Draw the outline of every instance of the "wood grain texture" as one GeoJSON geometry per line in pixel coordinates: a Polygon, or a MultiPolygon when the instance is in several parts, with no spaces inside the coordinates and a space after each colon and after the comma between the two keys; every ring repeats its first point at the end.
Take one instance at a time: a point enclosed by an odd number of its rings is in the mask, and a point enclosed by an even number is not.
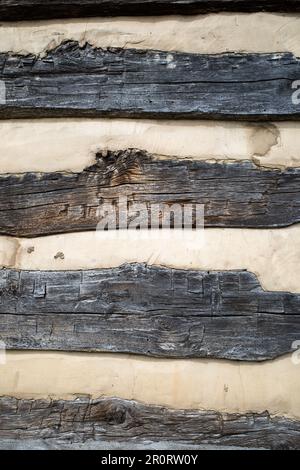
{"type": "Polygon", "coordinates": [[[263,120],[290,119],[300,119],[300,105],[293,103],[292,96],[295,91],[292,87],[293,82],[299,80],[300,72],[300,60],[289,53],[281,54],[235,54],[207,55],[127,49],[97,49],[87,44],[82,47],[76,42],[69,41],[64,43],[43,57],[0,54],[0,78],[6,85],[6,101],[0,105],[0,118],[26,118],[82,116],[142,117],[160,118],[255,119],[263,120]]]}
{"type": "Polygon", "coordinates": [[[128,264],[117,268],[88,271],[26,271],[4,270],[0,271],[0,322],[1,338],[6,344],[7,349],[20,350],[50,350],[123,352],[160,357],[206,357],[242,360],[259,360],[271,359],[291,351],[292,343],[300,338],[300,295],[296,294],[263,291],[255,275],[245,271],[214,272],[177,270],[140,264],[128,264]]]}
{"type": "Polygon", "coordinates": [[[48,439],[69,440],[75,442],[85,441],[91,439],[99,441],[106,445],[110,442],[115,441],[125,444],[129,442],[142,443],[146,446],[152,441],[163,442],[174,441],[180,444],[203,444],[225,446],[235,446],[272,449],[300,449],[300,423],[283,417],[272,417],[267,413],[228,414],[211,411],[181,410],[168,409],[158,406],[145,405],[137,402],[115,398],[104,398],[96,400],[90,400],[86,398],[79,398],[71,401],[38,399],[38,400],[18,399],[7,397],[0,397],[0,439],[10,438],[19,439],[48,439]]]}
{"type": "Polygon", "coordinates": [[[281,12],[300,12],[300,6],[299,0],[199,0],[52,0],[48,2],[41,0],[1,0],[0,9],[0,21],[10,20],[9,21],[80,17],[107,16],[123,15],[127,16],[142,15],[189,14],[228,11],[245,12],[268,11],[281,12]]]}
{"type": "MultiPolygon", "coordinates": [[[[119,196],[126,196],[128,200],[128,224],[133,222],[140,212],[131,204],[136,203],[146,204],[145,213],[146,223],[151,224],[151,204],[180,204],[182,209],[184,204],[204,204],[204,221],[206,227],[236,227],[267,228],[288,226],[300,221],[300,168],[291,168],[283,171],[274,169],[263,170],[250,163],[210,163],[198,161],[173,159],[167,160],[158,160],[145,152],[132,149],[131,150],[111,152],[98,156],[97,163],[80,173],[58,173],[6,175],[0,177],[0,234],[25,237],[91,230],[95,230],[102,217],[100,209],[105,210],[103,204],[112,203],[119,209],[119,196]]],[[[195,212],[192,222],[194,227],[197,223],[195,212]]],[[[171,227],[179,220],[171,218],[171,227]]],[[[116,218],[116,227],[119,227],[118,212],[116,218]]],[[[168,220],[166,211],[163,220],[168,220]]]]}

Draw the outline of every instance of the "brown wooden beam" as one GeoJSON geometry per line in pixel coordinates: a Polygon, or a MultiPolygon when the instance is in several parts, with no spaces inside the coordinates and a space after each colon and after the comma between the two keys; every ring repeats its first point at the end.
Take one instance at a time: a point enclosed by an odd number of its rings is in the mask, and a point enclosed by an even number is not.
{"type": "MultiPolygon", "coordinates": [[[[155,217],[155,205],[159,204],[164,211],[164,222],[168,222],[167,209],[178,203],[182,213],[188,206],[200,204],[200,212],[204,207],[204,222],[206,227],[236,227],[267,228],[288,226],[300,221],[300,168],[292,168],[284,170],[262,169],[248,162],[240,163],[209,163],[201,161],[173,159],[159,159],[142,151],[132,149],[122,151],[99,154],[96,164],[79,173],[56,173],[12,175],[0,175],[0,234],[27,237],[88,230],[95,230],[98,224],[106,213],[104,204],[112,204],[117,210],[115,216],[116,225],[109,225],[112,229],[120,227],[119,210],[124,214],[119,197],[126,197],[128,201],[128,223],[134,224],[135,217],[140,213],[132,205],[133,203],[144,204],[146,221],[150,225],[155,217]]],[[[180,219],[170,217],[170,227],[180,224],[180,219]]],[[[194,211],[192,221],[194,227],[199,222],[194,211]]]]}
{"type": "Polygon", "coordinates": [[[0,397],[0,445],[3,439],[21,440],[30,449],[30,439],[55,440],[56,448],[63,447],[64,443],[72,441],[75,445],[84,441],[95,441],[100,449],[115,447],[116,441],[121,449],[128,445],[142,445],[145,450],[153,443],[167,444],[171,442],[179,445],[209,445],[231,447],[296,450],[300,443],[300,423],[284,417],[272,417],[267,413],[228,414],[215,411],[181,410],[170,409],[116,398],[102,398],[98,400],[90,400],[86,398],[78,398],[71,401],[39,399],[35,400],[0,397]]]}

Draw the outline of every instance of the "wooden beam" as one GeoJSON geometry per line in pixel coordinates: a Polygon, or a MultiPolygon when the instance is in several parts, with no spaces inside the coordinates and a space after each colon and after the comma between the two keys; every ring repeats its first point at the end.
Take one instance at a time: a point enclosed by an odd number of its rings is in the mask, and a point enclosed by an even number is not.
{"type": "Polygon", "coordinates": [[[253,12],[262,11],[285,12],[300,12],[300,6],[299,0],[199,0],[51,0],[49,3],[42,0],[1,0],[0,9],[0,21],[7,21],[30,20],[60,18],[90,17],[97,16],[114,16],[123,15],[127,16],[140,15],[191,14],[229,11],[240,12],[253,12]]]}
{"type": "Polygon", "coordinates": [[[282,12],[300,12],[300,7],[299,0],[213,0],[103,0],[52,0],[48,3],[41,0],[1,0],[0,11],[0,21],[15,21],[34,20],[58,18],[69,18],[103,16],[114,16],[155,15],[182,14],[187,15],[201,13],[206,13],[226,11],[245,12],[267,11],[282,12]]]}
{"type": "Polygon", "coordinates": [[[275,358],[292,350],[292,343],[300,338],[300,294],[263,291],[255,275],[245,271],[210,272],[181,270],[136,264],[130,264],[116,268],[91,271],[26,271],[4,270],[0,271],[0,318],[1,340],[5,342],[7,349],[20,350],[102,351],[134,353],[148,356],[165,357],[207,357],[257,361],[275,358]]]}
{"type": "MultiPolygon", "coordinates": [[[[146,204],[145,209],[146,221],[150,225],[154,204],[166,205],[179,204],[182,210],[185,204],[204,204],[205,227],[248,227],[263,228],[288,226],[300,221],[300,168],[292,168],[284,170],[262,169],[250,163],[209,163],[201,161],[170,159],[158,159],[142,151],[132,149],[124,151],[110,152],[98,155],[97,163],[80,173],[30,173],[23,175],[5,175],[0,177],[0,234],[27,237],[88,230],[95,230],[101,218],[100,208],[105,209],[104,203],[113,203],[116,208],[122,210],[119,200],[120,196],[127,197],[129,203],[128,222],[132,224],[139,211],[135,209],[132,203],[146,204]]],[[[118,211],[115,218],[117,229],[119,226],[118,211]]],[[[180,219],[170,219],[172,226],[180,219]]],[[[193,226],[197,221],[195,213],[193,213],[193,226]]],[[[165,211],[165,221],[169,220],[165,211]]]]}
{"type": "Polygon", "coordinates": [[[228,414],[215,411],[181,410],[170,409],[116,398],[103,398],[96,400],[85,398],[78,398],[73,400],[19,399],[8,397],[0,397],[0,439],[21,439],[26,446],[26,439],[56,439],[57,446],[67,440],[76,444],[87,440],[96,440],[99,446],[106,449],[118,442],[121,447],[133,443],[147,446],[154,442],[159,443],[175,442],[179,445],[201,445],[201,444],[233,447],[276,449],[298,449],[300,437],[300,422],[282,417],[272,417],[267,413],[228,414]]]}
{"type": "Polygon", "coordinates": [[[42,58],[31,55],[25,56],[14,56],[7,53],[0,54],[0,79],[7,94],[1,98],[0,118],[26,118],[83,116],[142,117],[169,118],[246,119],[268,120],[300,118],[300,107],[297,96],[297,85],[300,75],[300,60],[289,53],[281,54],[234,54],[208,55],[125,49],[96,49],[88,45],[80,48],[78,42],[66,42],[42,58]]]}

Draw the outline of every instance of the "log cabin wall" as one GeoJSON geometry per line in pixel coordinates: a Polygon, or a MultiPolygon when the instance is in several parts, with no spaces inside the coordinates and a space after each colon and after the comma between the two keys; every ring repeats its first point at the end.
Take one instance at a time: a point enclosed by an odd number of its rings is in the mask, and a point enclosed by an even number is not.
{"type": "Polygon", "coordinates": [[[176,0],[57,0],[47,3],[36,0],[2,0],[0,10],[0,286],[0,449],[12,446],[55,448],[183,448],[300,448],[300,376],[299,372],[300,308],[300,1],[190,0],[181,3],[176,0]],[[124,235],[117,224],[113,230],[97,231],[99,201],[116,203],[119,196],[126,196],[130,203],[200,204],[204,206],[204,230],[156,229],[145,237],[141,230],[124,235]]]}

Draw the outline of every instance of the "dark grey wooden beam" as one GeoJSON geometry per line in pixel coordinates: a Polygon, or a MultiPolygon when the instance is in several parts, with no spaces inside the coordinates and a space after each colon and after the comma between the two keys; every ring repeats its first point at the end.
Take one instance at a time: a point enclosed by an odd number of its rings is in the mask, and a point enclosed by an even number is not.
{"type": "Polygon", "coordinates": [[[300,118],[300,106],[297,99],[292,99],[296,91],[292,83],[300,79],[300,61],[291,54],[235,54],[207,55],[124,49],[96,49],[87,44],[82,48],[75,42],[66,42],[42,58],[34,56],[15,56],[4,53],[0,54],[0,79],[4,82],[6,89],[6,98],[0,106],[0,118],[26,118],[82,116],[150,117],[161,118],[246,119],[271,120],[300,118]]]}
{"type": "Polygon", "coordinates": [[[271,417],[268,413],[224,414],[214,411],[182,410],[170,409],[117,398],[104,398],[96,400],[81,398],[68,401],[39,399],[35,400],[0,397],[0,439],[44,439],[57,439],[56,444],[67,441],[78,442],[94,440],[105,448],[117,440],[121,447],[132,443],[144,445],[145,449],[154,442],[167,443],[171,441],[183,445],[202,444],[232,447],[297,450],[300,446],[300,423],[284,417],[271,417]]]}
{"type": "Polygon", "coordinates": [[[158,15],[178,14],[189,15],[199,13],[206,13],[227,11],[244,12],[269,11],[280,12],[300,12],[300,6],[299,0],[191,0],[51,0],[47,2],[40,0],[1,0],[0,7],[0,21],[15,21],[60,18],[69,18],[103,16],[111,16],[158,15]]]}
{"type": "MultiPolygon", "coordinates": [[[[113,203],[118,210],[119,196],[126,196],[129,204],[128,223],[132,223],[138,213],[131,203],[146,203],[145,213],[151,223],[151,204],[180,204],[183,209],[185,204],[204,204],[205,227],[284,227],[300,221],[300,168],[293,168],[285,170],[261,169],[250,163],[210,163],[198,161],[173,159],[167,160],[158,160],[145,152],[132,149],[99,155],[96,164],[81,173],[61,173],[13,175],[0,176],[0,234],[19,236],[36,236],[96,229],[98,223],[102,218],[99,208],[105,209],[104,203],[113,203]]],[[[116,227],[119,228],[118,211],[116,217],[116,227]]],[[[193,225],[198,221],[194,212],[193,225]]],[[[175,223],[171,217],[171,227],[175,223]]]]}
{"type": "Polygon", "coordinates": [[[292,343],[300,338],[300,294],[263,291],[255,275],[245,271],[211,272],[178,270],[167,268],[135,264],[129,264],[117,268],[92,271],[26,271],[4,270],[0,271],[0,339],[6,343],[7,349],[83,351],[99,351],[142,354],[147,356],[168,357],[207,357],[257,361],[271,359],[292,351],[292,343]]]}
{"type": "Polygon", "coordinates": [[[127,15],[125,16],[142,15],[190,14],[229,11],[240,12],[272,11],[277,12],[300,12],[300,7],[299,0],[51,0],[47,2],[40,0],[1,0],[0,9],[0,21],[10,20],[9,21],[83,17],[127,15]]]}

